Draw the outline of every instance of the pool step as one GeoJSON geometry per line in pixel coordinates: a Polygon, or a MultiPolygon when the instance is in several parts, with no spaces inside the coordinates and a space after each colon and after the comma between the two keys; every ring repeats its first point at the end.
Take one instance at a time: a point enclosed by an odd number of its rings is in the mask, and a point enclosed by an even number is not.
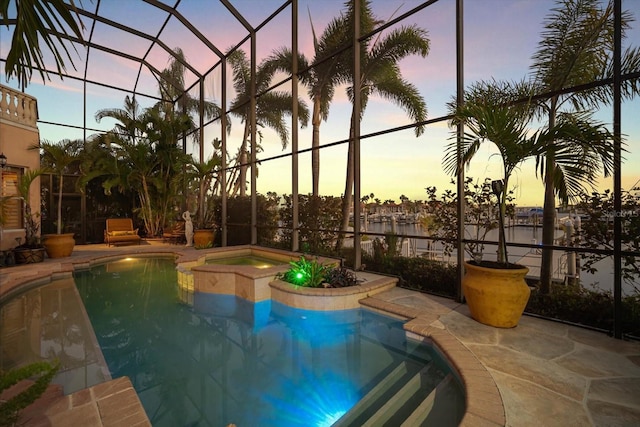
{"type": "Polygon", "coordinates": [[[423,424],[428,419],[438,419],[437,414],[432,413],[434,403],[454,381],[451,374],[443,379],[432,362],[425,366],[403,362],[381,381],[348,412],[335,423],[332,427],[361,426],[379,426],[392,425],[417,426],[423,424]]]}
{"type": "Polygon", "coordinates": [[[457,425],[459,421],[456,415],[461,413],[458,405],[464,405],[464,402],[457,402],[456,386],[453,374],[449,373],[432,391],[413,412],[401,425],[401,427],[413,427],[423,425],[436,425],[440,426],[447,425],[457,425]]]}

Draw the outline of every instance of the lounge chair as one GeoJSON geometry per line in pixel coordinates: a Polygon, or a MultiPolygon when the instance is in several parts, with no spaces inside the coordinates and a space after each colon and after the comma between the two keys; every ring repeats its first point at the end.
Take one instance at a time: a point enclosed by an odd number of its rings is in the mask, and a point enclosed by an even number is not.
{"type": "Polygon", "coordinates": [[[138,234],[138,229],[133,229],[133,223],[131,218],[111,218],[106,220],[106,228],[104,234],[104,240],[108,245],[120,243],[141,243],[141,238],[138,234]]]}
{"type": "Polygon", "coordinates": [[[186,242],[185,231],[185,221],[181,220],[177,220],[169,230],[163,233],[163,239],[171,244],[180,244],[186,242]]]}

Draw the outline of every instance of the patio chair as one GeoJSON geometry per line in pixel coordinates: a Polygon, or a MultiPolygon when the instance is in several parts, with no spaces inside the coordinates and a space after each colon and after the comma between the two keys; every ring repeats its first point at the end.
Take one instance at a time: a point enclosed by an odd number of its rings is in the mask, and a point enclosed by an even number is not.
{"type": "Polygon", "coordinates": [[[171,226],[170,230],[163,233],[163,239],[171,244],[180,244],[186,242],[185,231],[185,220],[178,220],[171,226]]]}

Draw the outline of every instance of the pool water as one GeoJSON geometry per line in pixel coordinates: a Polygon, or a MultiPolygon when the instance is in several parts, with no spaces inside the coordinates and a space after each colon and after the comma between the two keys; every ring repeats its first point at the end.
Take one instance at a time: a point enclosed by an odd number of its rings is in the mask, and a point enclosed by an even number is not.
{"type": "Polygon", "coordinates": [[[252,266],[258,268],[266,268],[273,267],[277,265],[281,265],[285,263],[264,257],[253,255],[247,255],[245,256],[241,256],[222,258],[207,259],[205,264],[222,265],[243,265],[252,266]]]}
{"type": "MultiPolygon", "coordinates": [[[[254,304],[229,295],[194,294],[192,306],[181,302],[178,296],[175,263],[170,259],[139,258],[123,260],[98,266],[75,274],[75,282],[112,378],[129,376],[153,426],[226,426],[231,423],[241,426],[329,426],[400,365],[415,373],[432,360],[437,368],[430,371],[434,383],[442,379],[449,370],[429,347],[407,340],[400,321],[362,309],[331,312],[304,311],[269,301],[254,304]]],[[[457,425],[461,415],[459,411],[451,416],[451,425],[457,425]]]]}

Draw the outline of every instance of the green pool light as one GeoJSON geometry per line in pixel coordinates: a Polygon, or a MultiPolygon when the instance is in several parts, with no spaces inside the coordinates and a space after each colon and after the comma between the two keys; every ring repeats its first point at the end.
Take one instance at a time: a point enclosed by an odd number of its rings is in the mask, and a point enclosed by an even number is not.
{"type": "Polygon", "coordinates": [[[295,279],[302,280],[303,278],[303,273],[299,272],[297,272],[295,277],[297,278],[295,279]]]}

